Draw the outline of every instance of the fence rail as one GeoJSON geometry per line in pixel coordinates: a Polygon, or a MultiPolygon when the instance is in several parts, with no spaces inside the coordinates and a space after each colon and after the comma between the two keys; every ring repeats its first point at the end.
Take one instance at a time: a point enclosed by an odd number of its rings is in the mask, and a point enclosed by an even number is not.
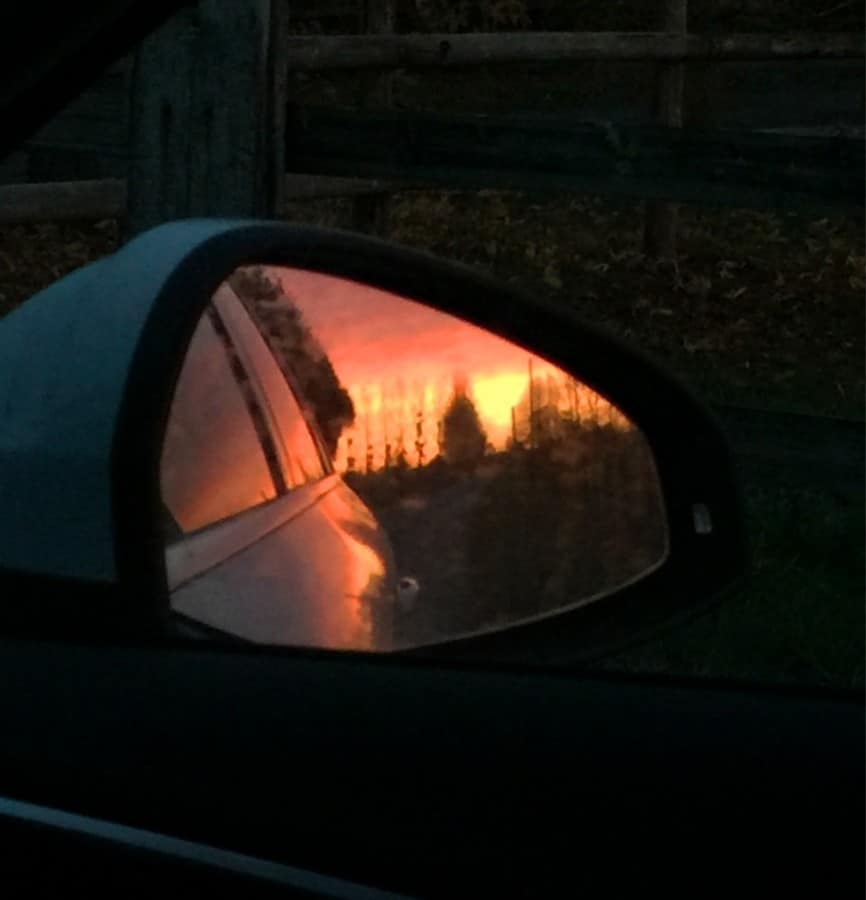
{"type": "Polygon", "coordinates": [[[298,110],[289,123],[291,138],[287,148],[287,167],[296,172],[334,176],[362,176],[465,189],[492,187],[523,190],[568,190],[718,205],[831,211],[863,209],[866,187],[864,141],[850,138],[811,137],[755,132],[685,130],[655,126],[627,126],[604,122],[583,122],[567,116],[535,117],[411,114],[384,111],[359,113],[310,108],[298,110]]]}
{"type": "Polygon", "coordinates": [[[0,224],[11,225],[56,221],[97,220],[123,217],[126,212],[126,181],[121,179],[100,179],[62,182],[11,184],[0,187],[0,224]]]}
{"type": "MultiPolygon", "coordinates": [[[[107,178],[84,180],[0,185],[0,226],[72,221],[93,221],[126,217],[127,186],[125,179],[107,178]]],[[[423,186],[389,179],[315,176],[289,173],[285,176],[283,196],[285,200],[332,199],[389,193],[423,186]]]]}
{"type": "Polygon", "coordinates": [[[853,60],[864,59],[864,39],[860,34],[738,34],[716,35],[657,33],[616,33],[505,32],[507,33],[308,36],[291,37],[286,41],[287,65],[291,70],[313,72],[342,69],[451,67],[525,63],[558,63],[594,60],[666,62],[687,61],[743,62],[754,61],[853,60]]]}
{"type": "MultiPolygon", "coordinates": [[[[389,122],[385,127],[398,140],[399,152],[355,157],[350,166],[340,161],[340,149],[333,146],[312,151],[309,129],[289,133],[286,156],[292,169],[320,174],[407,178],[430,184],[466,187],[504,187],[540,190],[560,188],[642,196],[645,201],[644,238],[645,251],[655,257],[676,258],[677,210],[673,201],[795,209],[806,207],[823,212],[862,207],[862,164],[846,188],[839,175],[826,168],[818,174],[794,161],[794,170],[780,171],[723,154],[721,159],[708,159],[703,146],[698,152],[697,178],[692,170],[696,162],[682,153],[687,141],[669,142],[667,162],[654,150],[640,154],[637,162],[619,157],[612,172],[610,158],[587,169],[579,159],[565,169],[549,145],[535,150],[536,164],[527,165],[525,149],[520,158],[492,159],[488,148],[464,140],[462,147],[425,161],[415,151],[424,141],[410,137],[410,148],[389,122]],[[668,161],[681,166],[680,173],[672,172],[668,161]],[[390,171],[382,164],[384,158],[397,168],[390,171]],[[482,171],[486,160],[493,162],[488,172],[482,171]],[[550,165],[547,172],[538,162],[543,159],[550,165]]],[[[589,32],[579,33],[541,32],[400,35],[389,33],[288,38],[284,43],[285,69],[294,73],[370,69],[386,72],[402,68],[421,69],[526,64],[543,65],[594,60],[611,62],[639,61],[657,64],[653,118],[657,125],[682,128],[686,62],[864,60],[864,42],[861,34],[694,34],[687,32],[687,0],[664,0],[660,25],[666,30],[648,33],[589,32]]],[[[356,224],[372,221],[369,211],[377,202],[356,196],[356,224]]],[[[369,6],[385,24],[391,22],[391,0],[370,0],[369,6]]],[[[355,136],[346,134],[347,146],[356,146],[355,136]]],[[[425,122],[423,138],[435,137],[425,122]]],[[[390,32],[387,26],[374,31],[390,32]]]]}
{"type": "MultiPolygon", "coordinates": [[[[583,122],[568,116],[527,117],[413,114],[384,112],[299,109],[290,118],[283,194],[286,199],[313,199],[381,194],[414,187],[469,189],[566,190],[739,207],[778,208],[815,211],[863,211],[866,194],[866,144],[862,138],[815,136],[774,132],[682,130],[652,126],[627,126],[606,122],[583,122]]],[[[122,178],[0,186],[0,224],[117,217],[125,214],[126,186],[122,178]]]]}

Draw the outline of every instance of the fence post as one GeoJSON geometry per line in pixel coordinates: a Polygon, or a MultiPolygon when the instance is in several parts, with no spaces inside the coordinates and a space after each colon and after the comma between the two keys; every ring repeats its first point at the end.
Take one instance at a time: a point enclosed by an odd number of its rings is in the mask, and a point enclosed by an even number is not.
{"type": "MultiPolygon", "coordinates": [[[[355,231],[385,235],[388,227],[389,197],[383,194],[371,194],[357,196],[353,202],[352,225],[355,231]]],[[[363,32],[370,34],[392,34],[394,29],[394,0],[364,0],[363,32]]],[[[393,101],[393,75],[389,72],[384,72],[377,77],[375,86],[367,98],[367,106],[389,108],[393,101]]]]}
{"type": "MultiPolygon", "coordinates": [[[[674,203],[652,200],[645,203],[644,238],[644,253],[653,258],[676,259],[678,206],[674,203]]],[[[654,103],[653,118],[657,124],[678,128],[683,126],[684,85],[685,63],[678,62],[659,65],[654,103]]],[[[687,0],[664,0],[664,31],[683,34],[687,32],[687,0]]]]}
{"type": "Polygon", "coordinates": [[[268,194],[266,212],[271,217],[284,215],[288,190],[286,166],[287,152],[287,122],[289,102],[289,56],[288,43],[290,36],[290,5],[293,0],[270,0],[269,45],[269,58],[267,64],[267,82],[270,90],[265,125],[270,129],[266,136],[267,188],[268,194]]]}
{"type": "Polygon", "coordinates": [[[192,216],[272,216],[278,211],[280,181],[284,178],[284,138],[280,118],[283,105],[276,66],[287,62],[279,48],[284,37],[274,27],[273,12],[284,0],[202,0],[182,10],[140,46],[136,59],[131,94],[131,125],[128,187],[129,231],[135,233],[167,220],[192,216]]]}

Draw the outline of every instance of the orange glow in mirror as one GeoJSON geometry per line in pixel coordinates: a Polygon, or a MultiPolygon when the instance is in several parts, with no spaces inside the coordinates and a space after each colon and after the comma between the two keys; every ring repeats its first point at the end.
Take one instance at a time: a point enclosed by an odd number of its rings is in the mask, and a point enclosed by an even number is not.
{"type": "Polygon", "coordinates": [[[364,285],[303,270],[271,268],[266,273],[295,304],[351,396],[355,412],[355,424],[343,430],[335,459],[337,470],[374,470],[396,463],[401,456],[408,465],[424,464],[442,452],[441,420],[456,394],[465,393],[476,409],[490,450],[499,451],[516,442],[532,446],[543,410],[554,411],[587,421],[629,428],[629,421],[603,398],[550,363],[497,336],[437,310],[364,285]]]}
{"type": "Polygon", "coordinates": [[[607,400],[557,366],[507,340],[429,306],[349,280],[294,268],[252,266],[236,270],[216,291],[183,366],[163,450],[162,483],[168,529],[166,562],[173,609],[193,621],[261,643],[385,651],[427,645],[509,626],[597,601],[655,570],[668,555],[667,522],[652,450],[639,430],[607,400]]]}

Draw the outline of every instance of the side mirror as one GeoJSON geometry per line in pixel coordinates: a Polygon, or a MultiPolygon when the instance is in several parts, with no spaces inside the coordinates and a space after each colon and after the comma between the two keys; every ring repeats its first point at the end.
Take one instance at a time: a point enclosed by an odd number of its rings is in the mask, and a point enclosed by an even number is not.
{"type": "Polygon", "coordinates": [[[265,643],[385,651],[452,642],[602,602],[665,564],[669,531],[658,473],[648,441],[628,417],[588,386],[526,349],[450,314],[357,281],[290,266],[248,266],[237,269],[218,288],[195,329],[174,394],[161,456],[161,491],[166,513],[166,564],[172,611],[222,632],[265,643]]]}
{"type": "Polygon", "coordinates": [[[50,596],[64,589],[100,584],[100,602],[77,619],[104,631],[234,638],[269,645],[571,662],[614,647],[707,606],[743,570],[744,550],[731,466],[719,428],[681,386],[634,352],[579,322],[571,312],[518,294],[461,266],[378,241],[340,233],[265,223],[186,222],[163,226],[138,238],[111,258],[61,281],[0,324],[0,348],[47,341],[57,349],[70,334],[81,339],[67,349],[69,380],[55,357],[47,370],[10,359],[16,379],[11,430],[42,451],[28,456],[4,440],[0,492],[26,514],[14,527],[4,519],[0,566],[9,585],[39,578],[50,596]],[[45,503],[62,470],[77,475],[53,503],[58,522],[45,525],[45,503]],[[51,410],[36,416],[26,402],[36,394],[52,397],[54,434],[49,442],[51,410]],[[37,483],[37,510],[28,506],[25,485],[37,483]]]}

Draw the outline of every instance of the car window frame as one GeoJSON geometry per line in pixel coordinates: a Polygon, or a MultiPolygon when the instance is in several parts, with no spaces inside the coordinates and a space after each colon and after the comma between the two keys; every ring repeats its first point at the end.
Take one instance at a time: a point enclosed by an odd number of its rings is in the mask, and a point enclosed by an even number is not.
{"type": "Polygon", "coordinates": [[[317,428],[310,422],[306,411],[309,405],[303,398],[303,394],[298,385],[277,359],[259,324],[243,302],[228,284],[224,283],[214,295],[210,305],[219,317],[229,335],[233,347],[256,389],[260,405],[268,421],[271,433],[276,445],[284,448],[287,471],[283,472],[287,492],[317,483],[335,471],[317,428]],[[322,475],[305,482],[289,485],[293,478],[295,456],[289,435],[283,433],[278,417],[271,404],[255,354],[238,333],[234,325],[219,308],[220,303],[231,307],[232,314],[242,317],[259,336],[263,350],[274,364],[303,423],[322,470],[322,475]]]}
{"type": "MultiPolygon", "coordinates": [[[[246,506],[236,512],[212,520],[194,529],[185,530],[179,523],[165,500],[161,501],[164,512],[180,533],[168,535],[164,528],[164,544],[168,547],[220,524],[233,520],[251,510],[272,503],[282,495],[284,486],[283,475],[273,448],[269,449],[262,440],[262,427],[266,432],[268,440],[273,444],[274,440],[269,430],[269,425],[254,384],[234,348],[233,342],[215,308],[210,304],[202,311],[202,318],[209,321],[231,378],[239,394],[274,489],[274,497],[258,503],[246,506]],[[239,378],[236,368],[239,364],[243,368],[249,387],[245,386],[239,378]]],[[[183,374],[182,367],[178,377],[178,383],[183,374]]]]}
{"type": "MultiPolygon", "coordinates": [[[[191,543],[194,555],[199,557],[197,561],[185,560],[175,577],[169,577],[167,557],[166,562],[167,586],[170,606],[172,593],[194,578],[198,578],[254,545],[302,514],[336,488],[340,475],[329,465],[325,465],[322,449],[315,432],[303,414],[303,408],[286,378],[286,385],[303,421],[312,444],[322,463],[323,474],[318,478],[296,485],[291,484],[283,468],[279,450],[280,433],[277,421],[268,402],[253,355],[246,351],[243,342],[214,302],[210,300],[201,314],[211,320],[232,377],[242,394],[249,419],[270,470],[271,464],[267,450],[262,444],[262,428],[273,446],[273,463],[279,467],[281,481],[275,484],[276,493],[273,498],[245,508],[233,514],[207,523],[198,528],[164,537],[165,556],[171,553],[181,558],[183,546],[191,543]],[[246,385],[239,384],[237,367],[241,368],[246,379],[246,385]],[[261,427],[256,424],[251,406],[255,408],[260,419],[261,427]]],[[[259,334],[260,329],[238,298],[232,294],[231,300],[259,334]]],[[[268,342],[262,338],[264,348],[282,374],[268,342]]],[[[182,615],[171,607],[171,615],[182,615]]]]}
{"type": "MultiPolygon", "coordinates": [[[[337,472],[315,428],[310,425],[296,387],[278,363],[268,342],[262,336],[262,344],[282,376],[290,397],[296,406],[322,470],[322,475],[303,483],[293,484],[292,453],[290,445],[281,428],[269,401],[254,357],[215,302],[210,301],[202,314],[210,318],[222,343],[227,344],[227,362],[244,399],[248,414],[274,482],[275,497],[188,531],[183,530],[165,540],[165,547],[174,546],[190,538],[237,519],[256,509],[271,505],[287,495],[319,484],[337,472]],[[241,366],[249,387],[249,393],[237,379],[236,365],[241,366]],[[262,428],[273,449],[274,460],[262,440],[262,428]],[[274,478],[274,463],[278,469],[280,480],[274,478]],[[284,447],[286,460],[281,459],[280,446],[284,447]],[[261,429],[255,422],[257,415],[261,420],[261,429]]],[[[238,297],[232,291],[225,301],[234,305],[238,314],[244,316],[259,334],[260,328],[238,297]]]]}

